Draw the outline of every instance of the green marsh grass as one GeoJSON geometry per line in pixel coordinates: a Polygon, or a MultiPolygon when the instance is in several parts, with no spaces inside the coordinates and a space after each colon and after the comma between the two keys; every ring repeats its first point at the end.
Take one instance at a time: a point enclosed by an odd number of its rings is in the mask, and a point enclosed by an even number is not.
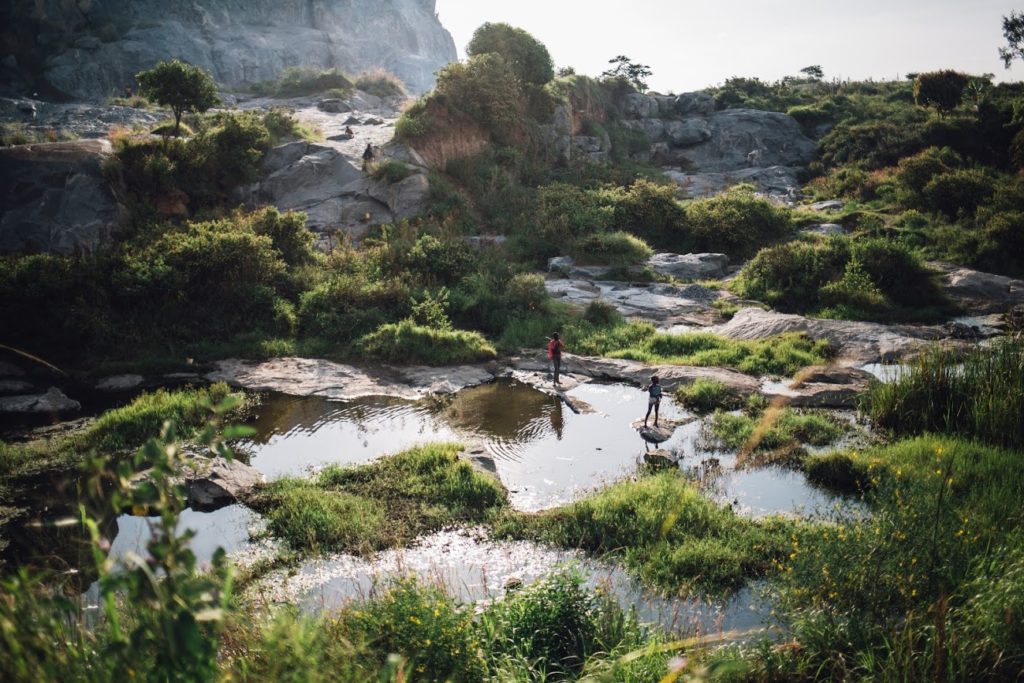
{"type": "Polygon", "coordinates": [[[700,378],[690,384],[681,386],[676,389],[675,396],[677,401],[686,408],[702,413],[712,412],[717,409],[737,407],[741,400],[729,391],[728,387],[720,381],[700,378]]]}
{"type": "Polygon", "coordinates": [[[440,366],[456,363],[479,362],[494,359],[497,353],[493,346],[478,332],[435,328],[417,324],[409,319],[395,323],[384,324],[358,341],[359,348],[366,357],[389,362],[412,364],[418,363],[440,366]]]}
{"type": "Polygon", "coordinates": [[[998,446],[1024,448],[1024,337],[1005,337],[987,348],[979,348],[963,356],[939,349],[934,349],[922,355],[913,363],[911,370],[889,384],[874,382],[861,403],[861,410],[878,426],[900,435],[911,435],[929,432],[952,434],[981,440],[998,446]]]}
{"type": "Polygon", "coordinates": [[[767,412],[753,415],[735,414],[718,411],[713,416],[710,425],[710,432],[723,447],[734,450],[743,448],[751,444],[756,432],[757,436],[755,450],[772,450],[802,445],[821,447],[830,445],[850,430],[850,426],[824,413],[804,412],[786,408],[771,416],[766,423],[765,416],[767,412]]]}
{"type": "Polygon", "coordinates": [[[680,472],[663,472],[633,481],[620,482],[571,505],[535,514],[507,514],[496,523],[496,533],[503,536],[522,538],[621,557],[629,568],[650,584],[670,591],[683,593],[692,589],[725,590],[741,585],[746,579],[763,575],[781,555],[791,523],[781,519],[747,520],[707,499],[680,472]]]}
{"type": "Polygon", "coordinates": [[[483,522],[507,504],[507,495],[497,480],[476,470],[458,455],[462,449],[458,444],[430,444],[405,451],[366,465],[354,467],[328,466],[313,480],[287,478],[273,482],[251,500],[250,504],[269,518],[271,531],[297,549],[319,550],[341,550],[357,553],[402,546],[418,536],[457,523],[483,522]]]}

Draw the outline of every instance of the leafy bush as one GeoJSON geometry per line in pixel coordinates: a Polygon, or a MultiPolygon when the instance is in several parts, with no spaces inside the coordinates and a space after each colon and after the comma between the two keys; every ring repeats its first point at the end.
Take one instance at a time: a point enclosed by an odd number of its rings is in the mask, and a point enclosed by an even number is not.
{"type": "Polygon", "coordinates": [[[588,304],[585,308],[582,316],[584,320],[594,325],[602,327],[608,327],[622,324],[623,318],[614,305],[606,301],[599,299],[595,299],[588,304]]]}
{"type": "Polygon", "coordinates": [[[470,58],[466,63],[454,62],[441,69],[437,75],[437,85],[433,95],[459,110],[500,138],[507,134],[521,119],[524,105],[521,86],[518,78],[508,63],[498,54],[486,53],[470,58]]]}
{"type": "Polygon", "coordinates": [[[965,74],[950,70],[924,73],[918,75],[914,83],[914,97],[917,105],[933,107],[942,115],[946,115],[961,103],[970,78],[965,74]]]}
{"type": "Polygon", "coordinates": [[[479,333],[461,330],[446,330],[417,325],[413,320],[404,320],[398,323],[385,324],[359,340],[359,348],[366,356],[387,362],[408,363],[419,363],[442,366],[458,363],[475,362],[493,359],[497,354],[493,346],[479,333]]]}
{"type": "Polygon", "coordinates": [[[728,253],[734,259],[749,258],[762,247],[786,236],[791,229],[790,218],[786,210],[743,189],[734,189],[716,197],[692,201],[685,206],[686,224],[689,231],[689,242],[693,251],[728,253]]]}
{"type": "Polygon", "coordinates": [[[948,306],[932,275],[910,251],[899,245],[882,239],[852,240],[844,237],[815,242],[792,242],[763,250],[744,267],[736,287],[743,296],[760,300],[786,312],[822,313],[845,318],[887,319],[892,318],[926,319],[936,316],[948,306]]]}
{"type": "Polygon", "coordinates": [[[731,393],[725,384],[716,380],[700,378],[689,384],[678,387],[675,393],[676,400],[686,408],[703,413],[711,412],[717,409],[733,407],[739,402],[738,397],[731,393]]]}
{"type": "Polygon", "coordinates": [[[397,320],[408,314],[410,309],[410,290],[400,282],[392,280],[374,282],[359,274],[336,274],[301,295],[298,312],[299,331],[302,335],[320,337],[344,348],[349,343],[388,322],[397,320]]]}
{"type": "Polygon", "coordinates": [[[608,212],[597,196],[578,187],[563,183],[558,183],[539,188],[536,222],[529,228],[528,236],[539,256],[555,256],[582,237],[602,231],[608,224],[608,212]]]}
{"type": "Polygon", "coordinates": [[[334,89],[347,93],[353,87],[353,83],[344,73],[337,69],[322,70],[309,67],[289,67],[284,69],[276,81],[266,82],[258,84],[252,89],[260,94],[286,98],[320,94],[326,91],[334,89]]]}
{"type": "Polygon", "coordinates": [[[380,68],[360,75],[355,79],[354,88],[375,96],[383,98],[403,96],[406,92],[403,82],[395,75],[380,68]]]}
{"type": "Polygon", "coordinates": [[[970,216],[995,193],[992,177],[982,169],[959,169],[935,175],[922,190],[922,199],[927,207],[940,212],[952,220],[961,215],[970,216]]]}
{"type": "Polygon", "coordinates": [[[499,54],[509,65],[517,77],[524,83],[543,86],[554,78],[553,62],[545,46],[524,30],[502,23],[493,23],[487,22],[477,28],[466,48],[466,52],[469,57],[491,53],[499,54]]]}
{"type": "Polygon", "coordinates": [[[376,166],[371,174],[374,179],[381,180],[390,184],[398,183],[411,175],[412,171],[408,166],[403,163],[388,159],[376,166]]]}
{"type": "Polygon", "coordinates": [[[684,212],[675,195],[676,189],[669,185],[660,185],[648,180],[642,178],[635,180],[627,189],[606,189],[597,194],[602,204],[611,207],[610,229],[631,233],[660,248],[678,249],[685,239],[686,220],[684,212]]]}
{"type": "Polygon", "coordinates": [[[628,266],[640,263],[651,257],[654,252],[649,246],[640,239],[628,233],[622,232],[603,232],[586,236],[580,239],[571,247],[570,252],[576,259],[582,262],[613,266],[628,266]]]}
{"type": "Polygon", "coordinates": [[[174,59],[169,61],[158,62],[152,69],[140,72],[135,77],[140,86],[140,94],[149,100],[170,107],[174,115],[175,123],[174,136],[179,135],[179,128],[182,116],[185,112],[204,112],[219,103],[216,84],[211,75],[201,68],[174,59]]]}

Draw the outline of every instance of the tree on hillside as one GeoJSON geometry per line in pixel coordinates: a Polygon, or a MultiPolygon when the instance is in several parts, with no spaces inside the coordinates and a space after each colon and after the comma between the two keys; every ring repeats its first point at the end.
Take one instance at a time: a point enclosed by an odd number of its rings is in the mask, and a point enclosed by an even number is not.
{"type": "Polygon", "coordinates": [[[651,76],[653,72],[649,66],[640,64],[634,62],[624,55],[619,55],[609,61],[609,64],[615,65],[613,69],[609,69],[602,73],[602,77],[616,79],[622,79],[628,81],[638,92],[645,92],[648,88],[646,79],[651,76]]]}
{"type": "Polygon", "coordinates": [[[181,116],[186,112],[204,112],[220,102],[216,84],[210,74],[200,68],[175,59],[157,63],[152,69],[138,73],[135,77],[140,85],[140,92],[146,98],[171,108],[175,118],[174,136],[179,136],[181,116]]]}
{"type": "Polygon", "coordinates": [[[500,54],[508,63],[514,72],[524,83],[543,85],[554,79],[554,68],[552,59],[546,47],[527,32],[505,23],[487,23],[478,27],[466,49],[468,56],[472,57],[492,53],[500,54]]]}
{"type": "Polygon", "coordinates": [[[1015,58],[1024,59],[1024,12],[1011,11],[1009,17],[1003,16],[1003,30],[1008,46],[999,48],[999,54],[1003,61],[1006,68],[1010,67],[1015,58]]]}
{"type": "Polygon", "coordinates": [[[524,99],[520,80],[505,59],[493,52],[471,57],[466,63],[453,62],[438,72],[435,93],[454,107],[464,112],[492,132],[500,134],[514,124],[522,115],[524,99]]]}
{"type": "Polygon", "coordinates": [[[919,106],[930,107],[936,109],[941,118],[954,109],[962,102],[965,90],[971,79],[968,75],[951,70],[943,70],[935,72],[923,73],[917,76],[913,90],[915,101],[919,106]]]}
{"type": "Polygon", "coordinates": [[[800,70],[800,73],[804,74],[808,78],[812,80],[819,81],[823,79],[824,75],[824,71],[820,65],[811,65],[800,70]]]}

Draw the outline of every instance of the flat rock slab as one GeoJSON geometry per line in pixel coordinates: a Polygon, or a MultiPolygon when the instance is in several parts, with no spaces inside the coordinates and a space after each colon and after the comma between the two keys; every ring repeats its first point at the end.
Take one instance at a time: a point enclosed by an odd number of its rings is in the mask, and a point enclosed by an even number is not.
{"type": "Polygon", "coordinates": [[[943,272],[942,283],[945,292],[952,301],[973,315],[995,313],[1005,313],[1017,305],[1024,304],[1024,281],[1007,277],[973,270],[941,262],[933,262],[928,264],[943,272]]]}
{"type": "Polygon", "coordinates": [[[657,427],[653,423],[653,418],[649,420],[649,424],[645,426],[643,418],[638,418],[631,425],[640,435],[644,440],[653,443],[661,443],[671,438],[677,429],[694,420],[674,420],[666,418],[660,419],[657,427]]]}
{"type": "Polygon", "coordinates": [[[0,397],[0,413],[19,414],[47,414],[77,412],[82,409],[80,403],[68,397],[61,391],[55,387],[51,387],[43,394],[20,395],[0,397]]]}
{"type": "Polygon", "coordinates": [[[99,380],[96,385],[96,388],[101,391],[125,391],[137,388],[142,385],[145,379],[142,375],[134,374],[125,374],[106,377],[99,380]]]}
{"type": "Polygon", "coordinates": [[[842,366],[821,366],[803,369],[791,382],[764,381],[761,392],[770,399],[781,399],[789,406],[801,408],[854,408],[859,395],[865,391],[874,376],[867,371],[857,368],[842,366]]]}
{"type": "Polygon", "coordinates": [[[855,365],[869,363],[894,361],[912,355],[927,346],[929,342],[941,339],[947,336],[941,326],[906,325],[889,325],[877,323],[807,318],[799,315],[781,313],[754,308],[745,308],[737,312],[732,319],[725,324],[713,327],[709,331],[737,340],[756,340],[793,332],[805,333],[813,339],[824,339],[837,349],[840,360],[845,364],[855,365]]]}
{"type": "Polygon", "coordinates": [[[659,283],[645,284],[579,279],[551,279],[544,284],[550,296],[582,307],[598,299],[608,302],[625,317],[644,319],[660,324],[691,323],[709,325],[719,319],[719,313],[711,304],[722,296],[722,292],[698,285],[676,286],[659,283]]]}
{"type": "Polygon", "coordinates": [[[431,394],[446,394],[493,380],[495,375],[485,366],[457,366],[442,368],[411,367],[407,368],[385,368],[379,373],[371,373],[362,369],[321,359],[279,358],[261,362],[251,362],[234,359],[218,361],[213,372],[207,374],[206,379],[212,382],[223,381],[231,385],[253,391],[271,391],[298,396],[319,396],[340,400],[348,400],[372,396],[384,396],[416,400],[431,394]]]}
{"type": "Polygon", "coordinates": [[[509,376],[518,381],[536,390],[559,399],[571,410],[577,414],[596,414],[600,412],[588,403],[578,398],[571,396],[567,392],[589,381],[590,377],[562,374],[558,385],[553,384],[550,374],[539,372],[532,372],[513,370],[509,376]]]}

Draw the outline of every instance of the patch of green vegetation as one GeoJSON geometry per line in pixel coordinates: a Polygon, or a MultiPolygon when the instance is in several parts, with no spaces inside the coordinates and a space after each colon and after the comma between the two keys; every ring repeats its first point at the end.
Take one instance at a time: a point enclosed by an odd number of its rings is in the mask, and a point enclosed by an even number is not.
{"type": "Polygon", "coordinates": [[[722,447],[732,450],[743,449],[749,451],[766,450],[771,451],[790,449],[802,445],[821,447],[831,445],[850,430],[850,426],[827,414],[800,411],[787,408],[780,411],[767,410],[756,415],[734,414],[719,411],[714,414],[710,424],[710,432],[722,447]]]}
{"type": "Polygon", "coordinates": [[[570,247],[570,254],[582,263],[615,266],[629,266],[641,263],[651,257],[654,252],[647,244],[640,239],[628,233],[622,232],[602,232],[589,235],[578,240],[570,247]]]}
{"type": "Polygon", "coordinates": [[[300,122],[289,109],[275,107],[266,112],[263,117],[263,122],[271,137],[272,145],[278,145],[282,143],[295,140],[318,141],[323,140],[323,133],[315,128],[300,122]]]}
{"type": "Polygon", "coordinates": [[[909,372],[903,374],[891,383],[873,382],[861,402],[861,410],[878,426],[903,436],[932,432],[958,435],[1009,448],[1024,448],[1024,341],[1018,336],[1002,338],[989,347],[976,349],[963,356],[940,349],[932,349],[914,361],[909,372]]]}
{"type": "Polygon", "coordinates": [[[653,364],[708,366],[733,368],[748,374],[792,376],[801,368],[824,363],[827,355],[827,342],[813,341],[803,334],[789,334],[764,340],[737,341],[709,333],[692,333],[680,334],[658,333],[651,323],[633,322],[602,329],[566,327],[564,335],[568,351],[582,355],[596,355],[637,360],[653,364]]]}
{"type": "Polygon", "coordinates": [[[323,70],[310,67],[290,67],[284,69],[276,81],[263,82],[253,85],[252,92],[261,95],[282,98],[298,97],[321,94],[329,90],[336,90],[346,95],[351,92],[353,81],[341,71],[337,69],[329,69],[323,70]]]}
{"type": "Polygon", "coordinates": [[[187,125],[182,123],[176,126],[173,120],[160,122],[149,131],[152,135],[169,136],[174,135],[187,138],[191,137],[196,133],[187,125]]]}
{"type": "Polygon", "coordinates": [[[349,468],[327,467],[314,481],[283,479],[271,483],[249,503],[267,517],[272,531],[296,548],[315,550],[337,550],[358,553],[403,546],[418,536],[460,522],[482,522],[506,504],[506,492],[495,479],[479,472],[457,456],[463,448],[454,444],[433,444],[411,449],[368,465],[349,468]]]}
{"type": "Polygon", "coordinates": [[[404,96],[406,92],[404,83],[395,75],[382,69],[372,71],[361,74],[354,80],[354,87],[359,90],[381,98],[404,96]]]}
{"type": "Polygon", "coordinates": [[[374,179],[383,181],[392,184],[397,183],[407,178],[412,174],[412,170],[404,163],[388,159],[375,166],[371,174],[374,179]]]}
{"type": "Polygon", "coordinates": [[[88,453],[95,453],[110,456],[138,447],[154,434],[159,433],[164,422],[169,420],[175,423],[182,438],[190,438],[206,423],[212,406],[216,405],[231,395],[231,389],[224,383],[217,383],[204,388],[169,391],[163,389],[141,395],[125,406],[108,411],[81,431],[65,436],[19,443],[7,443],[0,441],[0,477],[16,478],[51,469],[73,469],[83,464],[88,453]]]}
{"type": "Polygon", "coordinates": [[[419,325],[411,320],[404,320],[397,323],[385,324],[359,340],[359,346],[366,357],[384,361],[411,364],[417,363],[440,366],[460,363],[477,362],[494,359],[497,354],[493,346],[478,332],[447,329],[419,325]]]}
{"type": "Polygon", "coordinates": [[[741,296],[766,302],[779,310],[848,319],[887,320],[934,320],[950,312],[951,307],[934,280],[934,274],[907,248],[883,239],[853,240],[842,236],[824,240],[796,241],[763,250],[745,266],[740,276],[732,285],[733,290],[741,296]]]}
{"type": "Polygon", "coordinates": [[[782,558],[791,524],[780,519],[748,520],[708,500],[681,473],[673,471],[615,484],[588,498],[564,507],[535,514],[506,514],[496,525],[496,533],[505,537],[526,538],[561,546],[621,557],[628,567],[648,582],[671,591],[686,592],[693,589],[720,590],[737,587],[745,580],[766,573],[774,562],[782,558]]]}
{"type": "Polygon", "coordinates": [[[717,380],[700,378],[689,384],[679,386],[675,392],[675,398],[682,406],[700,413],[707,413],[719,409],[726,409],[738,406],[739,398],[729,390],[725,384],[717,380]]]}

